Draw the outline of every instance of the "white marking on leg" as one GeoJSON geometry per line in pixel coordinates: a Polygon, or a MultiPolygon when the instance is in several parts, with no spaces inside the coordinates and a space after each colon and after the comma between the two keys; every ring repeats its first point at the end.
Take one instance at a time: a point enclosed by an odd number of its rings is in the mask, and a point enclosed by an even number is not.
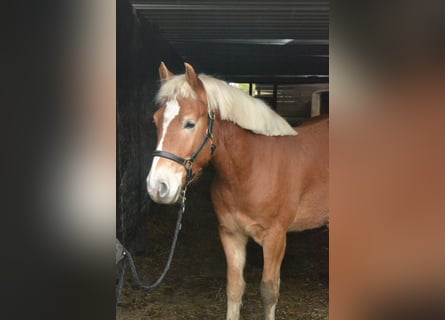
{"type": "Polygon", "coordinates": [[[266,320],[275,320],[275,313],[276,307],[276,303],[274,304],[270,307],[269,312],[266,316],[266,320]]]}
{"type": "Polygon", "coordinates": [[[236,278],[234,284],[233,281],[230,289],[228,286],[228,290],[232,290],[231,292],[227,291],[227,320],[239,320],[240,316],[240,310],[242,303],[242,297],[244,292],[245,284],[243,275],[243,271],[246,259],[245,250],[245,241],[236,241],[234,250],[230,252],[232,259],[232,265],[236,267],[236,278]]]}
{"type": "Polygon", "coordinates": [[[240,314],[241,303],[240,301],[236,302],[232,301],[229,299],[228,298],[227,309],[227,315],[226,320],[239,320],[240,314]]]}

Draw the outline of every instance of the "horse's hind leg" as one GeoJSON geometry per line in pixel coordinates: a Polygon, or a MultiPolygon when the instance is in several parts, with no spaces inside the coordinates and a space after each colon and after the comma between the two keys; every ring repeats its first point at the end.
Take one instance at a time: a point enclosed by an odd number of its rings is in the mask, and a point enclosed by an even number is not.
{"type": "Polygon", "coordinates": [[[242,298],[244,292],[245,284],[243,276],[243,270],[245,265],[247,236],[243,234],[231,231],[222,226],[220,228],[220,236],[226,256],[227,264],[227,320],[238,320],[240,315],[240,310],[242,298]]]}
{"type": "Polygon", "coordinates": [[[286,233],[281,230],[277,230],[269,229],[263,238],[262,243],[263,249],[264,263],[261,287],[261,294],[263,299],[265,315],[265,320],[275,320],[275,310],[279,295],[280,277],[280,270],[285,251],[286,243],[286,233]]]}

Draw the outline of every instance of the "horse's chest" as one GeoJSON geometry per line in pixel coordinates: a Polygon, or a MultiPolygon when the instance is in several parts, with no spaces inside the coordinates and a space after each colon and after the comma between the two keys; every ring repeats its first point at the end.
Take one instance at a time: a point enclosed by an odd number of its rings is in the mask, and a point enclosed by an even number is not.
{"type": "Polygon", "coordinates": [[[262,224],[248,216],[241,213],[235,213],[237,214],[232,214],[225,216],[226,219],[222,221],[222,225],[229,230],[233,232],[245,234],[254,239],[257,243],[261,244],[265,228],[262,224]]]}
{"type": "Polygon", "coordinates": [[[217,214],[221,225],[232,232],[237,233],[242,233],[254,239],[257,243],[261,244],[264,232],[272,223],[259,212],[252,212],[238,208],[231,207],[231,210],[217,210],[217,214]]]}
{"type": "Polygon", "coordinates": [[[251,190],[250,192],[235,192],[231,189],[222,188],[213,190],[213,200],[220,224],[232,232],[239,232],[247,235],[251,237],[257,242],[261,244],[264,231],[276,224],[280,224],[281,217],[277,209],[277,204],[270,201],[265,201],[266,198],[251,190]]]}

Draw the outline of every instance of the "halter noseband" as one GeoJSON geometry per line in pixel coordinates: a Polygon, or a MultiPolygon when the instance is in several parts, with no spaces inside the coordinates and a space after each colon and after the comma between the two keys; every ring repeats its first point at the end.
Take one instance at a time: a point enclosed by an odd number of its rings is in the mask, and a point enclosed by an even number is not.
{"type": "Polygon", "coordinates": [[[159,156],[157,157],[162,157],[176,162],[184,166],[186,170],[187,174],[186,187],[190,183],[194,176],[192,167],[194,162],[204,147],[209,139],[211,143],[211,156],[213,156],[214,151],[215,153],[216,146],[213,142],[213,127],[215,116],[213,111],[209,111],[208,116],[208,127],[204,138],[200,145],[194,153],[188,159],[177,156],[169,152],[161,150],[155,150],[152,155],[154,157],[159,156]]]}

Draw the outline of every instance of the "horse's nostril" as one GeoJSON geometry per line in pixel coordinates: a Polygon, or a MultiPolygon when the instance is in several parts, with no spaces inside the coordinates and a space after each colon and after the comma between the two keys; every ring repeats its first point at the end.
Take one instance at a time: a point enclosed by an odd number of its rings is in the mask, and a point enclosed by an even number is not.
{"type": "Polygon", "coordinates": [[[158,189],[158,193],[159,197],[163,198],[168,194],[169,188],[168,184],[165,182],[160,182],[158,189]]]}

